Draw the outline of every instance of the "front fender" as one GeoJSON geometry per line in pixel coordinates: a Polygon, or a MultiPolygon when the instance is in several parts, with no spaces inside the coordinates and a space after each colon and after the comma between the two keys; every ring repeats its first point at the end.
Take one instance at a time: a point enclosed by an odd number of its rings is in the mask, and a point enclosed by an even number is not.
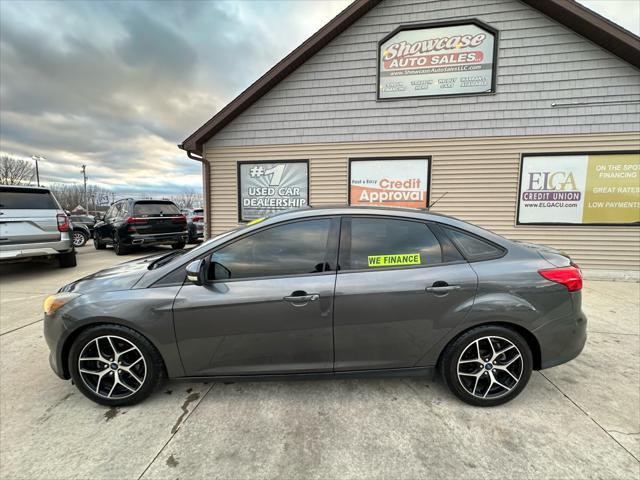
{"type": "Polygon", "coordinates": [[[65,365],[71,343],[80,331],[92,325],[110,323],[124,326],[132,329],[144,336],[155,346],[163,359],[169,378],[186,375],[177,348],[173,320],[173,301],[179,289],[178,286],[165,287],[119,291],[84,295],[73,302],[73,308],[65,309],[61,319],[65,327],[65,332],[57,352],[59,365],[65,365]]]}

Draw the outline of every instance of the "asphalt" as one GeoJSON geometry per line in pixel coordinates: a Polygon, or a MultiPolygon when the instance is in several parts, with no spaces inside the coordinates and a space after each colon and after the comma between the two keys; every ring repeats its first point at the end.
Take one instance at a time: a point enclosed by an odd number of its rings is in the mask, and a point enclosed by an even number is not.
{"type": "Polygon", "coordinates": [[[634,283],[586,281],[583,295],[584,308],[589,318],[589,340],[582,355],[568,364],[534,373],[526,390],[514,401],[494,409],[474,408],[458,402],[439,382],[425,379],[338,380],[238,383],[234,384],[167,382],[144,403],[128,408],[106,408],[87,401],[70,382],[60,381],[50,370],[42,331],[41,310],[44,297],[75,278],[134,257],[116,257],[112,250],[96,251],[90,244],[80,250],[76,269],[59,269],[55,263],[0,265],[0,478],[7,479],[117,478],[121,479],[254,478],[531,478],[542,479],[608,478],[640,479],[640,284],[634,283]]]}

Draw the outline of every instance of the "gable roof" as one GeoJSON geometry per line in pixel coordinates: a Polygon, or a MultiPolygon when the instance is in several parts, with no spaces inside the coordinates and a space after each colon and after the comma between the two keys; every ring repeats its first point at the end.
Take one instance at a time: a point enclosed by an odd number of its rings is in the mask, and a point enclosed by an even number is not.
{"type": "MultiPolygon", "coordinates": [[[[380,2],[382,0],[356,0],[273,67],[186,139],[178,147],[188,152],[202,155],[203,144],[296,69],[380,2]]],[[[556,21],[588,39],[636,67],[640,69],[640,38],[632,33],[572,0],[520,0],[556,21]]]]}

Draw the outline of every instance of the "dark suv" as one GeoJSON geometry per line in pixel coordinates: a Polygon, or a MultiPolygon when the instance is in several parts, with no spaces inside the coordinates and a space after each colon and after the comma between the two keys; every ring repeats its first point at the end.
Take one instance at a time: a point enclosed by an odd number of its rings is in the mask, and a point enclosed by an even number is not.
{"type": "Polygon", "coordinates": [[[104,249],[108,244],[112,244],[117,255],[127,254],[133,246],[154,245],[170,245],[175,249],[180,249],[185,246],[188,235],[186,218],[173,202],[164,200],[145,200],[123,199],[112,204],[102,220],[94,226],[94,245],[96,249],[104,249]]]}

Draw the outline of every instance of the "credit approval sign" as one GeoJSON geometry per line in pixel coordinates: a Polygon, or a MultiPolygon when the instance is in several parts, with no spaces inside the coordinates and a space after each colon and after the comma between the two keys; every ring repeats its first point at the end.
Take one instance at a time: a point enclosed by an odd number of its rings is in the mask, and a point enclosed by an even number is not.
{"type": "Polygon", "coordinates": [[[523,155],[520,176],[520,188],[518,202],[518,224],[570,224],[593,225],[627,225],[640,224],[640,152],[635,152],[604,152],[565,154],[547,154],[523,155]]]}
{"type": "Polygon", "coordinates": [[[350,159],[349,200],[351,205],[388,206],[416,208],[427,208],[429,199],[430,157],[413,158],[357,159],[350,159]]]}
{"type": "Polygon", "coordinates": [[[403,26],[383,39],[379,44],[378,63],[378,99],[386,99],[444,95],[475,94],[495,91],[495,58],[497,54],[497,31],[478,21],[473,20],[462,23],[453,23],[403,26]]]}

